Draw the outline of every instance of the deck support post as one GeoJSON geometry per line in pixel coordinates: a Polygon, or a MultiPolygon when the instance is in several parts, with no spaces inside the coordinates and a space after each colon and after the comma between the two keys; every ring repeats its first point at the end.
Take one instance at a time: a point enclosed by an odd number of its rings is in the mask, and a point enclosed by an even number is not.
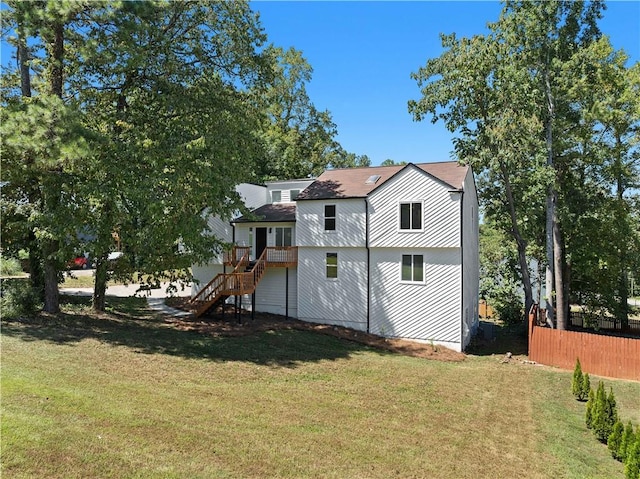
{"type": "Polygon", "coordinates": [[[285,291],[285,299],[286,311],[285,309],[286,314],[286,318],[288,321],[289,317],[289,267],[286,267],[285,291]]]}
{"type": "Polygon", "coordinates": [[[255,288],[252,294],[251,303],[252,312],[251,317],[252,321],[255,320],[255,288]]]}

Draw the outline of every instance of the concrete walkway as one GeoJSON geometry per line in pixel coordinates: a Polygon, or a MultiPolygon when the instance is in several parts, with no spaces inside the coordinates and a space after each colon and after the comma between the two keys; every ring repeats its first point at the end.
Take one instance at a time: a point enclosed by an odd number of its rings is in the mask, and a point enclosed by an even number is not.
{"type": "MultiPolygon", "coordinates": [[[[168,295],[166,290],[170,283],[161,283],[160,288],[146,289],[142,289],[140,284],[119,285],[109,286],[106,291],[106,296],[125,297],[145,297],[149,306],[152,310],[176,317],[189,317],[193,314],[188,312],[169,307],[164,303],[165,299],[168,295]]],[[[69,295],[90,296],[93,294],[93,288],[61,288],[60,293],[69,295]]],[[[190,287],[187,287],[183,290],[179,289],[172,296],[186,297],[190,296],[190,287]]]]}

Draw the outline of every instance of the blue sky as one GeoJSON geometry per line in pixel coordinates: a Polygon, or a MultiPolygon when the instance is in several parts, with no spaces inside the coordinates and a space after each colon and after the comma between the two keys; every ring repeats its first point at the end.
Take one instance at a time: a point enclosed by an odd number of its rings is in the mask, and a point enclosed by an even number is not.
{"type": "MultiPolygon", "coordinates": [[[[374,166],[388,158],[415,163],[445,161],[451,159],[452,135],[439,123],[434,125],[427,121],[415,123],[407,111],[407,100],[419,98],[419,90],[416,82],[409,76],[429,59],[442,54],[439,33],[456,33],[459,37],[487,33],[486,24],[497,20],[502,6],[499,2],[478,1],[466,2],[446,1],[430,2],[287,2],[253,1],[252,8],[259,13],[270,42],[285,48],[292,47],[300,50],[314,69],[313,79],[306,89],[317,108],[329,110],[338,128],[338,140],[347,151],[368,156],[374,166]]],[[[608,2],[600,27],[610,38],[615,49],[625,49],[632,63],[640,61],[640,1],[608,2]]]]}

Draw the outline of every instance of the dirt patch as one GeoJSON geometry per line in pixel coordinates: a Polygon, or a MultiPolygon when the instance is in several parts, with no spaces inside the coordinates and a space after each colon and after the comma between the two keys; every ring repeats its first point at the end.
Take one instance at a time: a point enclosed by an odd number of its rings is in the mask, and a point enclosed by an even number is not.
{"type": "MultiPolygon", "coordinates": [[[[287,319],[283,316],[265,313],[255,313],[254,320],[249,312],[244,312],[240,315],[239,322],[232,309],[228,308],[223,316],[222,311],[219,307],[215,312],[201,318],[178,318],[174,317],[168,320],[175,327],[182,330],[196,331],[210,336],[242,336],[262,332],[280,330],[294,330],[313,331],[366,345],[372,347],[408,356],[454,362],[465,360],[465,355],[442,346],[399,339],[389,339],[340,326],[326,325],[305,322],[294,319],[287,319]]],[[[190,312],[188,298],[168,298],[166,302],[169,306],[190,312]]]]}

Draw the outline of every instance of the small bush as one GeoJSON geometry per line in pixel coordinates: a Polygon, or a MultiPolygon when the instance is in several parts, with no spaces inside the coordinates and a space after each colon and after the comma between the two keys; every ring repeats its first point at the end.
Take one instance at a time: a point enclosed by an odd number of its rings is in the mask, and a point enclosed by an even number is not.
{"type": "Polygon", "coordinates": [[[620,448],[622,441],[622,437],[624,430],[624,426],[621,421],[618,420],[614,425],[612,431],[608,438],[607,442],[607,446],[613,458],[621,462],[620,453],[620,448]]]}
{"type": "Polygon", "coordinates": [[[595,402],[592,411],[592,424],[594,433],[600,442],[606,443],[613,429],[613,427],[618,418],[617,408],[615,398],[611,389],[608,397],[604,390],[604,384],[600,382],[595,395],[595,402]]]}
{"type": "Polygon", "coordinates": [[[21,263],[15,258],[10,258],[0,257],[0,275],[5,276],[14,276],[22,273],[21,263]]]}
{"type": "Polygon", "coordinates": [[[626,462],[627,454],[628,451],[633,444],[635,437],[631,421],[628,421],[624,429],[621,439],[618,455],[623,463],[626,462]]]}
{"type": "Polygon", "coordinates": [[[581,401],[587,401],[591,388],[590,378],[588,373],[584,373],[583,378],[581,393],[581,401]]]}
{"type": "Polygon", "coordinates": [[[639,426],[636,434],[633,443],[628,450],[626,459],[625,464],[625,479],[640,479],[640,426],[639,426]]]}
{"type": "Polygon", "coordinates": [[[588,395],[588,399],[586,404],[586,408],[585,419],[587,429],[592,429],[593,425],[593,415],[595,404],[595,394],[593,390],[594,389],[590,389],[588,395]]]}
{"type": "Polygon", "coordinates": [[[2,282],[2,287],[0,303],[0,307],[3,318],[11,319],[34,316],[41,307],[37,294],[31,287],[28,278],[24,280],[6,280],[2,282]]]}
{"type": "Polygon", "coordinates": [[[572,393],[577,400],[581,400],[582,394],[583,379],[583,375],[579,358],[577,358],[576,363],[574,370],[572,382],[572,393]]]}

